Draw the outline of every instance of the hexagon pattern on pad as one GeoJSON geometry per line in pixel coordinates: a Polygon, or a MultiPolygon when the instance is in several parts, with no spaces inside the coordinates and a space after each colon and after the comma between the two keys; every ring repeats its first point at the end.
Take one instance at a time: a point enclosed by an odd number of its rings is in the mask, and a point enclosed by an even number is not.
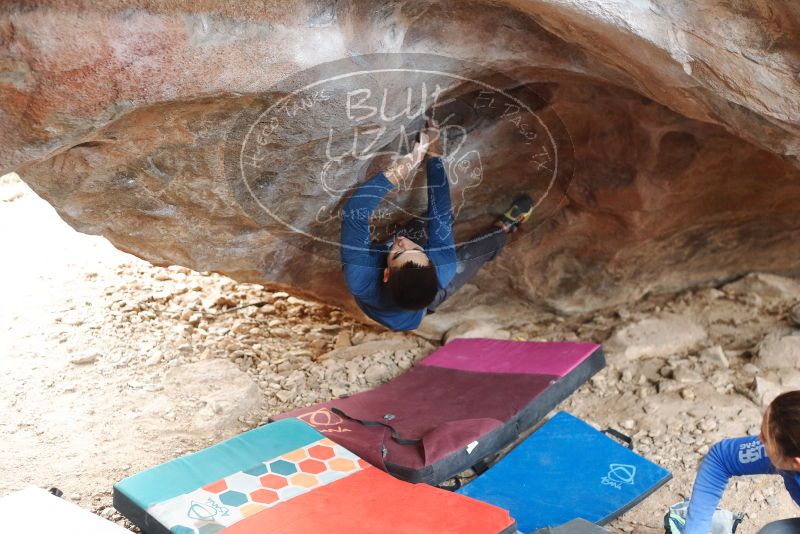
{"type": "Polygon", "coordinates": [[[397,480],[369,465],[359,457],[328,439],[305,423],[295,419],[289,419],[258,428],[211,447],[166,463],[123,480],[114,487],[114,505],[147,534],[210,534],[220,532],[231,534],[284,534],[309,531],[342,532],[371,532],[385,529],[389,522],[408,522],[408,531],[460,532],[469,525],[450,516],[457,513],[485,525],[475,531],[491,533],[509,532],[514,523],[505,510],[435,488],[432,496],[420,488],[397,480]],[[405,505],[416,501],[420,510],[433,506],[433,510],[397,520],[405,505]],[[398,502],[395,514],[386,514],[386,499],[398,502]]]}
{"type": "Polygon", "coordinates": [[[232,474],[188,493],[182,494],[154,505],[147,509],[148,514],[156,519],[172,533],[203,534],[220,531],[256,513],[320,486],[342,478],[367,466],[366,462],[325,437],[306,446],[232,474]],[[327,458],[318,461],[314,456],[327,458]]]}

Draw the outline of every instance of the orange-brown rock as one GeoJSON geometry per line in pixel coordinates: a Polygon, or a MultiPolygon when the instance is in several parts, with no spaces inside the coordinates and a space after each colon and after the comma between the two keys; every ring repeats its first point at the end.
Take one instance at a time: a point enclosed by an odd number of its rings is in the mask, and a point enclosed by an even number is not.
{"type": "MultiPolygon", "coordinates": [[[[453,58],[451,73],[487,83],[513,97],[526,91],[539,97],[535,111],[557,135],[559,179],[551,181],[524,156],[529,148],[504,115],[483,114],[463,147],[466,154],[480,154],[481,181],[453,183],[459,241],[484,226],[517,192],[528,191],[543,199],[538,217],[476,281],[481,289],[503,295],[514,293],[565,311],[586,310],[660,291],[726,280],[748,271],[798,272],[800,211],[800,5],[790,0],[727,3],[683,0],[668,3],[593,0],[421,1],[356,0],[268,1],[243,5],[211,0],[184,3],[168,0],[136,2],[43,1],[5,4],[0,10],[0,170],[14,170],[76,230],[105,236],[119,248],[156,263],[223,272],[239,280],[276,284],[352,309],[337,262],[338,220],[318,215],[336,213],[350,188],[386,162],[383,158],[337,160],[331,172],[340,190],[316,180],[326,162],[325,146],[348,141],[353,124],[344,124],[340,108],[330,115],[303,112],[275,138],[264,142],[264,160],[253,183],[237,175],[231,144],[246,145],[248,132],[243,121],[300,86],[305,72],[333,75],[319,65],[329,64],[352,71],[375,69],[375,54],[435,54],[453,58]]],[[[393,104],[404,99],[402,79],[372,79],[393,104]]],[[[452,86],[449,92],[475,108],[481,87],[467,81],[452,86]]],[[[421,205],[419,193],[401,195],[397,204],[421,205]]],[[[437,74],[419,74],[413,82],[434,82],[437,74]]],[[[400,118],[385,121],[391,127],[407,124],[400,118]]]]}

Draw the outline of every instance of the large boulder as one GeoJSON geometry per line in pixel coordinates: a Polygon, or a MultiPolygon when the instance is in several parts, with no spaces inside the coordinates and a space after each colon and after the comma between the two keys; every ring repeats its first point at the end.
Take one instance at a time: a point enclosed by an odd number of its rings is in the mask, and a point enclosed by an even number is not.
{"type": "Polygon", "coordinates": [[[759,345],[757,357],[755,361],[759,366],[769,369],[796,369],[800,367],[800,331],[786,331],[777,330],[767,334],[759,345]]]}
{"type": "MultiPolygon", "coordinates": [[[[800,62],[800,4],[786,0],[751,5],[682,0],[665,7],[639,1],[567,0],[450,1],[328,0],[287,3],[274,0],[248,5],[211,0],[189,5],[171,0],[143,2],[136,8],[78,0],[53,0],[22,7],[6,2],[0,11],[0,170],[14,170],[76,230],[106,236],[115,246],[159,265],[179,264],[203,271],[221,271],[239,280],[273,284],[354,309],[339,272],[337,212],[350,190],[388,160],[380,155],[332,159],[325,147],[346,145],[354,133],[376,125],[395,133],[415,122],[408,116],[369,118],[357,124],[322,91],[307,90],[289,106],[274,107],[303,86],[347,73],[331,94],[359,89],[364,82],[393,106],[403,104],[408,86],[442,82],[467,112],[475,112],[459,163],[480,179],[460,179],[458,164],[451,169],[458,241],[482,229],[516,192],[530,191],[541,200],[538,219],[475,282],[481,290],[545,303],[564,312],[587,310],[659,291],[727,280],[752,270],[794,274],[800,258],[800,163],[800,62]],[[508,101],[521,99],[539,123],[527,137],[508,109],[477,113],[485,84],[508,101]],[[413,75],[395,75],[384,68],[393,61],[375,53],[406,53],[395,66],[417,66],[413,75]],[[292,119],[275,135],[263,112],[278,109],[292,119]],[[253,178],[243,176],[243,155],[258,171],[253,178]],[[438,54],[448,61],[410,54],[438,54]]],[[[425,200],[417,190],[384,203],[389,215],[376,231],[385,234],[398,219],[420,212],[425,200]]],[[[381,133],[379,147],[399,137],[381,133]]]]}
{"type": "Polygon", "coordinates": [[[724,285],[723,290],[730,295],[749,296],[757,296],[761,301],[774,302],[785,302],[792,303],[800,301],[800,283],[794,280],[778,276],[761,273],[751,273],[746,276],[734,282],[724,285]]]}
{"type": "Polygon", "coordinates": [[[642,319],[625,326],[614,332],[604,345],[610,352],[621,355],[630,360],[646,357],[660,357],[671,356],[685,352],[695,347],[707,339],[707,333],[702,326],[689,317],[672,314],[664,314],[659,316],[642,319]]]}

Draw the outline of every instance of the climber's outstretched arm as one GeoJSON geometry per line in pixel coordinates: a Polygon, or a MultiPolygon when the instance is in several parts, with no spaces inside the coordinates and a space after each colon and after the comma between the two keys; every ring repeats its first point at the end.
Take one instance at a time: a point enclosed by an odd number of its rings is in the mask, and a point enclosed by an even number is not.
{"type": "Polygon", "coordinates": [[[379,255],[371,250],[370,225],[370,216],[383,197],[397,186],[383,172],[379,172],[358,188],[344,206],[342,214],[341,239],[341,258],[346,284],[353,295],[362,298],[376,292],[379,286],[378,281],[381,271],[379,255]]]}

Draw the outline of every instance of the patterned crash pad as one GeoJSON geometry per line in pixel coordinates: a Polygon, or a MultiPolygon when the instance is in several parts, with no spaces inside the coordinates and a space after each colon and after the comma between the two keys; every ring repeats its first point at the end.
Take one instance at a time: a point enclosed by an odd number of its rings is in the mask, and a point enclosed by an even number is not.
{"type": "Polygon", "coordinates": [[[506,533],[515,531],[514,522],[506,511],[473,499],[428,486],[402,482],[371,466],[357,456],[331,441],[302,421],[287,419],[245,433],[203,450],[171,461],[125,479],[114,486],[114,506],[147,534],[289,534],[309,532],[346,533],[396,532],[401,533],[434,532],[506,533]]]}
{"type": "Polygon", "coordinates": [[[553,408],[605,365],[602,349],[596,344],[556,342],[528,342],[485,339],[457,339],[434,352],[409,371],[374,390],[292,411],[275,418],[296,417],[309,423],[332,440],[351,450],[372,464],[404,480],[439,484],[458,473],[481,462],[517,439],[520,434],[531,428],[553,408]]]}
{"type": "Polygon", "coordinates": [[[114,523],[106,520],[68,501],[53,495],[47,491],[36,487],[30,487],[0,498],[0,533],[20,533],[97,534],[125,534],[129,532],[114,523]]]}
{"type": "Polygon", "coordinates": [[[565,412],[559,412],[486,472],[462,488],[458,492],[509,510],[516,520],[521,531],[527,533],[546,527],[557,526],[578,518],[602,525],[621,514],[645,498],[671,478],[670,472],[640,456],[579,419],[565,412]]]}

